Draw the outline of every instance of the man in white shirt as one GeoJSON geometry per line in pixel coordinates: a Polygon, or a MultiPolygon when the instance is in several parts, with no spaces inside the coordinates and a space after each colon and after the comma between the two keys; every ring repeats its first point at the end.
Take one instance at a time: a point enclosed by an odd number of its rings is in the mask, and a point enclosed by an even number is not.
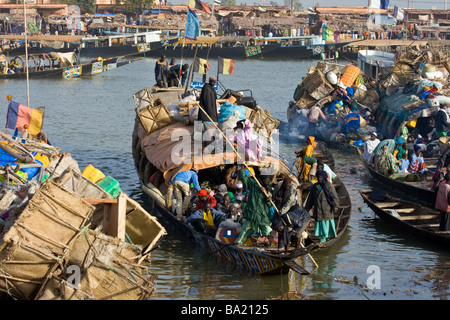
{"type": "Polygon", "coordinates": [[[363,157],[366,162],[371,163],[372,163],[373,155],[373,153],[376,147],[380,142],[381,141],[377,138],[377,134],[378,133],[374,132],[370,135],[372,136],[364,142],[364,150],[363,157]]]}

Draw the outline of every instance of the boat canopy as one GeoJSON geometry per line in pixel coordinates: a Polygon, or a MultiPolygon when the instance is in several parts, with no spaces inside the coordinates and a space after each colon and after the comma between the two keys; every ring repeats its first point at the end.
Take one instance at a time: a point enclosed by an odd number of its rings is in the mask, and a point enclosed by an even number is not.
{"type": "MultiPolygon", "coordinates": [[[[236,163],[238,159],[231,147],[224,146],[224,152],[213,154],[209,151],[202,148],[201,156],[195,156],[200,153],[194,153],[194,126],[187,126],[179,122],[174,123],[154,132],[148,134],[140,121],[138,121],[137,133],[141,141],[141,146],[147,158],[157,169],[163,173],[165,181],[170,181],[178,172],[193,169],[201,170],[214,167],[236,163]]],[[[272,155],[267,155],[262,157],[259,161],[246,160],[245,163],[249,166],[264,168],[270,168],[272,172],[277,173],[280,169],[280,164],[284,169],[289,170],[287,166],[279,159],[272,155]]]]}

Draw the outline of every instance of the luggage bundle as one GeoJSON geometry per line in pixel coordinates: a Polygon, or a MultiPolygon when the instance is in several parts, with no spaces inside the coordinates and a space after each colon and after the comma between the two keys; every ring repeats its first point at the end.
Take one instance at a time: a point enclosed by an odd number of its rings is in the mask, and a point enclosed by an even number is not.
{"type": "Polygon", "coordinates": [[[137,108],[137,113],[140,120],[147,133],[151,133],[171,124],[175,122],[170,111],[166,104],[165,104],[161,98],[154,98],[147,88],[140,91],[133,95],[137,108]]]}

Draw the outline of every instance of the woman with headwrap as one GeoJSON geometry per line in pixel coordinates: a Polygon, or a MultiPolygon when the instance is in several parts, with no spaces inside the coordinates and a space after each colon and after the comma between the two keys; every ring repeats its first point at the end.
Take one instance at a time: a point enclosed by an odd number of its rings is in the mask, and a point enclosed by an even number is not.
{"type": "Polygon", "coordinates": [[[313,213],[313,217],[315,221],[315,228],[314,235],[319,237],[320,242],[325,242],[337,235],[334,220],[334,212],[339,208],[339,198],[333,185],[328,180],[327,182],[328,174],[324,171],[317,171],[316,175],[318,182],[313,185],[305,205],[304,209],[308,211],[314,208],[313,213]]]}
{"type": "MultiPolygon", "coordinates": [[[[302,170],[303,164],[305,167],[301,178],[304,182],[308,180],[308,175],[311,168],[311,165],[303,163],[303,157],[299,157],[300,149],[295,152],[298,156],[296,162],[295,161],[294,166],[299,173],[301,168],[302,170]]],[[[310,135],[307,139],[307,146],[305,146],[302,150],[306,156],[311,157],[313,153],[315,146],[316,148],[315,137],[310,135]]]]}

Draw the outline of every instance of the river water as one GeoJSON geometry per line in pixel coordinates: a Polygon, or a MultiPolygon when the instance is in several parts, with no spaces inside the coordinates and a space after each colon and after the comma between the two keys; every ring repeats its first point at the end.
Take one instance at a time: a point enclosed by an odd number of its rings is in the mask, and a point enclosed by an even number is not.
{"type": "MultiPolygon", "coordinates": [[[[310,276],[285,275],[253,276],[222,263],[182,237],[160,217],[169,234],[159,242],[159,248],[154,251],[149,266],[150,272],[156,273],[155,291],[150,300],[185,299],[219,299],[260,300],[285,297],[288,292],[296,291],[301,298],[332,300],[390,300],[394,299],[415,300],[421,299],[432,300],[447,299],[450,293],[450,253],[448,249],[416,238],[384,223],[365,205],[359,193],[361,189],[378,186],[365,171],[357,155],[334,150],[336,172],[345,183],[352,198],[352,217],[347,232],[335,246],[312,254],[319,266],[317,270],[306,256],[303,261],[305,268],[313,272],[310,276]]],[[[53,145],[60,147],[62,152],[70,153],[78,162],[81,170],[90,164],[118,180],[124,192],[150,210],[147,197],[141,192],[131,153],[131,137],[135,116],[133,94],[142,89],[153,85],[155,59],[147,58],[97,76],[71,80],[53,79],[29,79],[30,105],[35,108],[41,106],[45,107],[44,131],[53,145]]],[[[220,75],[220,81],[228,88],[235,90],[250,89],[261,107],[270,111],[273,117],[286,121],[286,108],[292,97],[295,88],[310,66],[315,65],[316,61],[252,61],[236,61],[235,75],[220,75]]],[[[6,119],[7,102],[6,95],[11,94],[14,101],[27,105],[27,88],[25,80],[0,80],[0,93],[4,106],[0,108],[0,119],[6,119]]],[[[294,150],[304,146],[280,141],[280,154],[290,162],[294,161],[294,150]]],[[[217,60],[211,60],[211,69],[209,75],[216,75],[217,60]]],[[[201,81],[201,76],[196,74],[193,81],[201,81]]]]}

